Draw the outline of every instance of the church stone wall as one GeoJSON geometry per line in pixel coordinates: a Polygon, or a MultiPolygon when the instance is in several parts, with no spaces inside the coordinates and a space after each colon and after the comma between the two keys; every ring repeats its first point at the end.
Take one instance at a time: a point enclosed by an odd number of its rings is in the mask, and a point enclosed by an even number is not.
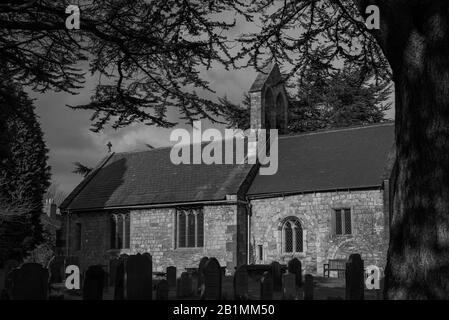
{"type": "Polygon", "coordinates": [[[202,256],[216,257],[222,266],[226,266],[230,271],[233,270],[236,263],[237,248],[236,239],[237,222],[236,224],[237,210],[237,205],[220,205],[216,206],[204,206],[204,247],[200,248],[175,248],[175,209],[171,208],[160,209],[138,210],[131,212],[131,249],[132,253],[142,252],[148,252],[152,254],[153,258],[153,269],[156,271],[163,271],[168,266],[173,265],[177,267],[179,272],[183,272],[185,267],[197,267],[202,256]]]}
{"type": "Polygon", "coordinates": [[[124,253],[131,254],[149,252],[153,258],[153,271],[165,271],[166,267],[173,265],[177,267],[180,274],[185,268],[198,266],[200,260],[203,256],[216,257],[222,266],[227,266],[227,272],[233,272],[239,255],[242,260],[242,253],[238,254],[237,233],[237,220],[238,214],[237,205],[216,205],[214,206],[204,206],[204,248],[175,248],[175,208],[142,209],[130,211],[130,248],[118,250],[110,248],[110,215],[109,211],[83,213],[70,215],[70,231],[69,238],[73,245],[75,237],[75,224],[80,223],[82,227],[82,245],[81,250],[76,250],[70,245],[69,255],[79,257],[80,269],[84,272],[90,265],[101,264],[107,266],[110,259],[124,253]]]}
{"type": "Polygon", "coordinates": [[[293,254],[282,254],[282,234],[281,227],[283,219],[290,216],[296,217],[300,220],[303,230],[303,252],[294,255],[300,259],[306,272],[322,276],[323,270],[323,264],[327,263],[328,259],[346,258],[352,253],[360,253],[365,261],[365,266],[373,264],[384,269],[386,261],[386,253],[388,246],[388,238],[387,221],[384,215],[383,190],[373,190],[338,192],[314,193],[257,200],[252,200],[251,235],[251,252],[254,253],[252,258],[255,263],[270,263],[275,260],[286,264],[293,256],[293,254]],[[335,235],[332,229],[334,209],[351,208],[352,235],[335,235]],[[258,260],[258,248],[261,244],[263,251],[263,260],[258,260]]]}

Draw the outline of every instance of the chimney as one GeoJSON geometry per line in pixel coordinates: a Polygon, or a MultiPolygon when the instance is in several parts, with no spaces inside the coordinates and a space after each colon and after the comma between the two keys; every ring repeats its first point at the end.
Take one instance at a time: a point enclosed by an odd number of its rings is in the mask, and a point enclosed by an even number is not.
{"type": "Polygon", "coordinates": [[[258,74],[249,91],[251,100],[250,119],[250,125],[251,129],[278,129],[280,134],[287,134],[288,118],[288,100],[281,73],[277,64],[272,64],[265,71],[258,74]]]}
{"type": "Polygon", "coordinates": [[[47,215],[47,216],[51,218],[56,219],[57,211],[57,205],[55,204],[53,199],[46,199],[45,202],[45,212],[47,215]]]}

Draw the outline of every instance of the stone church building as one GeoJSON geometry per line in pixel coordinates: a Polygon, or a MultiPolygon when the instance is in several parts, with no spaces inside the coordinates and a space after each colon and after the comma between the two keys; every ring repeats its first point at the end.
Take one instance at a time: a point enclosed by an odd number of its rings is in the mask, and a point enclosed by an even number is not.
{"type": "Polygon", "coordinates": [[[174,165],[170,160],[170,148],[160,148],[141,152],[113,153],[103,160],[73,191],[61,205],[64,223],[65,255],[78,257],[82,271],[92,264],[108,265],[109,260],[123,253],[130,254],[148,252],[153,256],[153,269],[161,272],[171,265],[177,266],[178,270],[197,266],[203,256],[216,257],[230,274],[241,264],[268,264],[275,260],[284,264],[294,256],[300,259],[306,272],[321,275],[324,265],[329,259],[346,258],[352,253],[360,253],[365,263],[384,267],[388,245],[390,164],[394,146],[394,125],[390,123],[289,135],[287,131],[288,100],[278,67],[274,65],[267,73],[260,73],[250,89],[251,103],[251,128],[279,128],[278,171],[273,175],[260,175],[258,166],[246,164],[186,164],[174,165]]]}

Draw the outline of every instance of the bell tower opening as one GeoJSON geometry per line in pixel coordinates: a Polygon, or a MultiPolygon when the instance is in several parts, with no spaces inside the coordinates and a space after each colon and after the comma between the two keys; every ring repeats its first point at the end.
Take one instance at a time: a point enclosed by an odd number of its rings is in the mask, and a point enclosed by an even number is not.
{"type": "Polygon", "coordinates": [[[279,134],[287,134],[288,114],[288,99],[284,85],[283,79],[277,64],[273,64],[267,68],[267,72],[260,72],[257,76],[249,92],[251,101],[250,118],[250,127],[253,129],[278,129],[279,134]]]}

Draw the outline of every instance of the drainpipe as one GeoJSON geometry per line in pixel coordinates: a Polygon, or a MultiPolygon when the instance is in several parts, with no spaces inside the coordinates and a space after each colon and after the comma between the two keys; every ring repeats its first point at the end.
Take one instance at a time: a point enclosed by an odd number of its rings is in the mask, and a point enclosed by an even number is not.
{"type": "Polygon", "coordinates": [[[250,255],[251,249],[250,251],[251,245],[251,220],[252,210],[252,206],[247,196],[246,198],[247,206],[246,204],[247,210],[247,265],[251,264],[250,263],[250,255]]]}

